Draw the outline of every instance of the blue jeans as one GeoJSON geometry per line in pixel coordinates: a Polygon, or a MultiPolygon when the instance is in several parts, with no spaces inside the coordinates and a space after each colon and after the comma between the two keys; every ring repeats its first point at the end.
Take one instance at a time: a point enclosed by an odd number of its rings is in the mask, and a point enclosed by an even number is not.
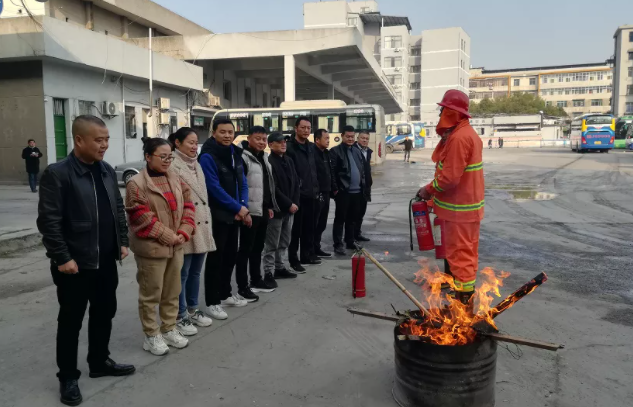
{"type": "Polygon", "coordinates": [[[200,284],[200,278],[203,264],[205,260],[206,252],[201,254],[188,254],[184,256],[184,263],[181,272],[181,284],[182,288],[179,298],[179,311],[178,318],[186,317],[187,309],[196,309],[198,306],[198,300],[200,284]]]}
{"type": "Polygon", "coordinates": [[[37,188],[37,173],[28,173],[28,178],[30,187],[32,192],[35,192],[37,188]]]}

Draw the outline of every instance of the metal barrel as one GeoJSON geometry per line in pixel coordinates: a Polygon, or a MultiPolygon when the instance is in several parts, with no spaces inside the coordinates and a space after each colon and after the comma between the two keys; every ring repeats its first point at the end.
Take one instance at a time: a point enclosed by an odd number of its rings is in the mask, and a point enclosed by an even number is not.
{"type": "Polygon", "coordinates": [[[394,338],[395,358],[395,382],[393,390],[394,399],[402,407],[493,407],[495,403],[495,386],[497,347],[496,342],[488,338],[478,339],[471,344],[460,346],[443,346],[426,343],[421,341],[399,340],[400,329],[396,325],[394,338]]]}

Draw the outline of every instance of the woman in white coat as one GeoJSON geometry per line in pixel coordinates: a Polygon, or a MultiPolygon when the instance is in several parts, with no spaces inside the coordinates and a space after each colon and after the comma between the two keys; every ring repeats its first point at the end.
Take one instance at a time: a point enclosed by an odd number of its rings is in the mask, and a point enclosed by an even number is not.
{"type": "Polygon", "coordinates": [[[168,137],[175,149],[175,158],[170,170],[176,172],[180,177],[191,189],[191,198],[195,206],[195,212],[196,232],[184,246],[184,262],[181,274],[182,289],[179,299],[179,313],[176,328],[184,335],[188,336],[197,334],[196,325],[200,327],[210,326],[213,321],[198,309],[198,301],[201,272],[207,253],[216,249],[212,234],[211,213],[208,204],[208,197],[204,174],[197,160],[198,150],[198,137],[192,128],[184,127],[168,137]]]}

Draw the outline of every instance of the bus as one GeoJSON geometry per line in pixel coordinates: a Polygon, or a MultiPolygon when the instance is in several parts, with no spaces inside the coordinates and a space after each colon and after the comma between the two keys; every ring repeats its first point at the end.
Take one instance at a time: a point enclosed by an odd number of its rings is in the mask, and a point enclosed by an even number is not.
{"type": "Polygon", "coordinates": [[[626,143],[627,137],[633,137],[633,116],[624,116],[617,119],[615,127],[615,149],[623,149],[627,148],[626,143]]]}
{"type": "Polygon", "coordinates": [[[395,146],[401,144],[407,136],[408,137],[413,140],[415,148],[424,148],[425,136],[424,123],[420,122],[392,122],[387,125],[387,132],[386,143],[395,146]]]}
{"type": "MultiPolygon", "coordinates": [[[[385,117],[383,107],[376,105],[347,105],[344,101],[331,100],[284,102],[278,108],[254,108],[226,109],[218,111],[214,116],[214,120],[222,118],[230,119],[235,127],[236,137],[234,143],[239,144],[246,139],[250,128],[254,126],[263,126],[269,133],[280,132],[289,137],[294,137],[294,127],[296,119],[302,116],[310,118],[313,132],[317,129],[326,129],[330,134],[330,148],[334,147],[342,142],[341,135],[344,126],[349,125],[354,126],[357,135],[359,131],[367,131],[370,135],[370,141],[369,146],[374,152],[372,156],[372,164],[381,164],[385,158],[386,153],[385,132],[385,117]]],[[[308,140],[313,141],[313,133],[308,140]]]]}
{"type": "Polygon", "coordinates": [[[615,120],[612,114],[585,114],[585,115],[574,118],[571,124],[570,142],[571,150],[580,153],[593,150],[607,153],[614,148],[615,136],[615,120]]]}

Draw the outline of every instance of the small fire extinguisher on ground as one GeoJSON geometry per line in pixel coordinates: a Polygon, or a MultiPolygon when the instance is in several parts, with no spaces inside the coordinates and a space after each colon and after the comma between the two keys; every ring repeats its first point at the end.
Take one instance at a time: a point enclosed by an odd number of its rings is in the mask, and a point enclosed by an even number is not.
{"type": "Polygon", "coordinates": [[[353,298],[361,298],[366,296],[365,277],[365,256],[361,253],[355,253],[352,258],[352,278],[353,298]]]}
{"type": "Polygon", "coordinates": [[[435,249],[432,226],[430,221],[428,205],[426,201],[413,198],[410,202],[410,211],[409,215],[410,231],[410,246],[413,252],[413,226],[414,224],[419,248],[420,251],[429,251],[435,249]]]}

